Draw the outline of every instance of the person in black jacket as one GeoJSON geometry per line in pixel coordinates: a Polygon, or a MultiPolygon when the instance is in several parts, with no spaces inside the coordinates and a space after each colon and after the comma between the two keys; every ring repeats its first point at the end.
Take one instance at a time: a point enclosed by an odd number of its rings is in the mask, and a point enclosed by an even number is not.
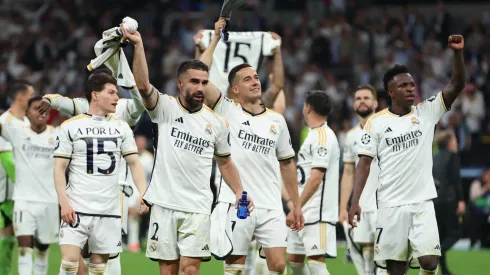
{"type": "Polygon", "coordinates": [[[460,160],[457,151],[458,149],[456,136],[448,130],[437,133],[435,138],[439,151],[433,157],[433,175],[437,190],[438,196],[434,201],[436,216],[439,232],[441,247],[441,251],[440,264],[443,275],[450,275],[446,262],[446,253],[458,240],[460,236],[460,229],[459,218],[464,213],[465,209],[460,173],[460,160]]]}

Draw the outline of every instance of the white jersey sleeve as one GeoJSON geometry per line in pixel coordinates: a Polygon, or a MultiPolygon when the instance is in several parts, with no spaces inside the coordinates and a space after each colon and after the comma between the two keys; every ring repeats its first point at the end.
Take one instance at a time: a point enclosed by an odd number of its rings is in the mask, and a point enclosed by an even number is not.
{"type": "Polygon", "coordinates": [[[419,110],[421,116],[426,117],[430,119],[434,125],[438,123],[441,118],[445,113],[449,111],[450,107],[445,104],[443,97],[443,93],[442,91],[437,94],[431,97],[422,102],[417,105],[417,109],[419,110]]]}
{"type": "Polygon", "coordinates": [[[131,108],[133,108],[132,105],[135,105],[131,102],[134,100],[130,99],[122,98],[123,99],[119,99],[116,107],[116,111],[114,114],[116,117],[128,123],[130,126],[134,126],[138,121],[139,120],[139,116],[135,117],[132,113],[131,108]]]}
{"type": "Polygon", "coordinates": [[[231,153],[231,149],[230,134],[229,125],[226,119],[227,118],[222,118],[222,122],[220,126],[220,131],[218,135],[214,154],[219,157],[225,157],[230,155],[231,153]]]}
{"type": "Polygon", "coordinates": [[[84,113],[88,112],[89,106],[88,101],[84,98],[75,98],[73,99],[56,94],[48,94],[43,97],[49,100],[52,108],[57,110],[68,116],[75,116],[84,113]]]}
{"type": "Polygon", "coordinates": [[[18,137],[19,131],[21,128],[18,126],[6,124],[2,124],[1,129],[1,137],[2,137],[7,141],[10,143],[13,138],[14,140],[17,135],[18,137]]]}
{"type": "Polygon", "coordinates": [[[356,155],[353,146],[353,142],[358,142],[356,141],[351,140],[349,133],[347,133],[344,144],[345,144],[343,155],[343,162],[345,163],[354,164],[356,160],[356,155]]]}
{"type": "Polygon", "coordinates": [[[170,102],[175,99],[171,99],[168,95],[159,93],[158,101],[155,107],[151,110],[147,110],[149,115],[152,122],[157,123],[162,121],[166,118],[165,117],[166,108],[172,107],[170,102]]]}
{"type": "Polygon", "coordinates": [[[138,153],[137,148],[134,137],[134,135],[131,129],[128,124],[124,124],[123,129],[123,131],[125,131],[122,142],[121,147],[121,153],[123,157],[138,153]]]}
{"type": "Polygon", "coordinates": [[[360,139],[357,142],[357,143],[359,147],[358,152],[358,156],[368,156],[372,158],[374,158],[378,153],[378,147],[379,139],[378,135],[371,125],[368,120],[360,136],[359,135],[360,139]]]}
{"type": "Polygon", "coordinates": [[[68,128],[66,124],[62,124],[59,128],[58,136],[57,137],[55,143],[55,147],[54,156],[60,158],[71,159],[71,158],[73,151],[73,143],[72,139],[70,136],[68,128]]]}
{"type": "MultiPolygon", "coordinates": [[[[281,130],[278,141],[278,144],[276,148],[276,155],[278,160],[284,160],[289,159],[294,157],[295,155],[294,148],[293,150],[292,146],[289,130],[285,121],[284,117],[280,116],[280,126],[281,130]]],[[[273,127],[270,131],[274,131],[273,127]]]]}

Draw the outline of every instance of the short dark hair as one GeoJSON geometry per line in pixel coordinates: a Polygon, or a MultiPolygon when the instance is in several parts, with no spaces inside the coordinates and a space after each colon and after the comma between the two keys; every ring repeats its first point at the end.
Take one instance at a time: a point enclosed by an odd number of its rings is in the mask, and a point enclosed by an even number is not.
{"type": "Polygon", "coordinates": [[[16,96],[21,92],[26,92],[30,85],[31,87],[32,85],[32,84],[24,80],[15,80],[8,84],[7,93],[7,95],[13,100],[15,100],[16,96]]]}
{"type": "Polygon", "coordinates": [[[383,79],[383,84],[385,91],[388,91],[388,85],[391,80],[396,76],[400,74],[407,73],[409,73],[409,71],[407,67],[403,65],[396,64],[393,66],[384,74],[383,79]]]}
{"type": "Polygon", "coordinates": [[[358,86],[356,90],[355,89],[355,93],[360,90],[369,90],[373,96],[376,101],[377,97],[377,93],[376,89],[371,85],[369,84],[366,84],[358,86]]]}
{"type": "Polygon", "coordinates": [[[329,97],[327,93],[323,91],[317,90],[312,90],[314,91],[309,91],[306,96],[305,103],[311,106],[315,112],[316,113],[322,116],[328,116],[331,110],[331,105],[332,105],[329,97]]]}
{"type": "Polygon", "coordinates": [[[113,75],[105,72],[106,71],[95,71],[89,76],[86,82],[85,89],[85,94],[86,98],[90,104],[92,97],[92,93],[93,91],[98,92],[102,91],[104,88],[105,84],[112,84],[116,86],[117,88],[117,81],[113,75]]]}
{"type": "Polygon", "coordinates": [[[191,60],[185,61],[180,64],[178,68],[177,77],[180,77],[181,75],[182,74],[188,70],[192,69],[197,70],[206,71],[204,72],[209,72],[209,68],[206,64],[199,60],[193,59],[191,60]]]}
{"type": "Polygon", "coordinates": [[[43,97],[42,99],[42,96],[35,96],[33,97],[28,100],[27,109],[29,109],[33,103],[38,101],[42,101],[43,97]]]}
{"type": "Polygon", "coordinates": [[[245,63],[238,65],[233,68],[229,73],[228,78],[228,82],[231,87],[235,79],[237,73],[241,70],[245,68],[247,68],[252,67],[252,66],[246,63],[245,63]]]}

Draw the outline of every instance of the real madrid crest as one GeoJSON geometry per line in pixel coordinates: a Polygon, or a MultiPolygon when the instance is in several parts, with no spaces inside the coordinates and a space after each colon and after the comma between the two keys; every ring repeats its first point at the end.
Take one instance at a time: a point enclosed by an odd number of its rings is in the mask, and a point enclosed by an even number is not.
{"type": "Polygon", "coordinates": [[[149,247],[150,252],[155,252],[157,248],[156,246],[156,242],[152,242],[149,247]]]}
{"type": "Polygon", "coordinates": [[[208,124],[205,130],[205,133],[209,135],[213,134],[212,133],[212,128],[211,124],[208,124]]]}
{"type": "Polygon", "coordinates": [[[418,125],[420,123],[416,116],[412,116],[411,119],[412,124],[414,125],[418,125]]]}
{"type": "Polygon", "coordinates": [[[274,135],[278,134],[277,133],[277,132],[276,128],[274,124],[272,124],[270,128],[270,132],[274,135]]]}

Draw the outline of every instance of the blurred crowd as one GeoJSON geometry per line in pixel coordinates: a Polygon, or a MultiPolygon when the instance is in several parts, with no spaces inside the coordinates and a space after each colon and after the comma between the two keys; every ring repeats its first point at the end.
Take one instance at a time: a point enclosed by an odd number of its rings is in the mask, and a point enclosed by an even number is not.
{"type": "MultiPolygon", "coordinates": [[[[301,112],[305,93],[310,89],[324,90],[329,94],[335,106],[329,118],[329,124],[342,142],[349,129],[357,123],[357,116],[352,111],[353,100],[352,93],[356,86],[370,83],[379,90],[380,109],[389,106],[389,100],[382,90],[382,75],[394,63],[407,65],[417,81],[419,101],[435,94],[449,83],[452,69],[452,52],[447,47],[447,37],[454,32],[465,36],[465,56],[467,72],[467,86],[449,114],[445,115],[438,127],[452,129],[457,138],[463,166],[489,166],[490,154],[482,154],[490,147],[490,57],[490,17],[488,11],[478,10],[465,16],[451,14],[441,0],[429,11],[421,12],[417,6],[403,6],[401,16],[395,15],[383,6],[369,6],[378,1],[332,0],[301,1],[289,0],[250,0],[240,11],[233,13],[231,31],[274,31],[282,37],[282,50],[287,79],[285,89],[287,104],[285,115],[294,138],[294,145],[298,148],[303,125],[301,112]]],[[[218,17],[222,0],[182,0],[138,1],[137,5],[131,0],[106,1],[86,0],[32,0],[22,1],[4,0],[0,6],[0,109],[5,110],[10,104],[6,93],[9,80],[23,78],[33,83],[38,93],[57,93],[71,97],[83,96],[86,66],[94,56],[93,46],[105,30],[118,25],[126,15],[137,19],[144,42],[151,81],[161,92],[176,94],[175,69],[181,61],[191,58],[194,53],[193,35],[201,29],[211,29],[218,17]]],[[[267,86],[267,76],[271,69],[272,61],[266,59],[260,74],[263,85],[267,86]]],[[[143,119],[136,131],[151,136],[148,119],[143,119]]],[[[125,49],[130,63],[132,59],[131,46],[125,49]]],[[[481,188],[489,198],[490,187],[481,188]]]]}

